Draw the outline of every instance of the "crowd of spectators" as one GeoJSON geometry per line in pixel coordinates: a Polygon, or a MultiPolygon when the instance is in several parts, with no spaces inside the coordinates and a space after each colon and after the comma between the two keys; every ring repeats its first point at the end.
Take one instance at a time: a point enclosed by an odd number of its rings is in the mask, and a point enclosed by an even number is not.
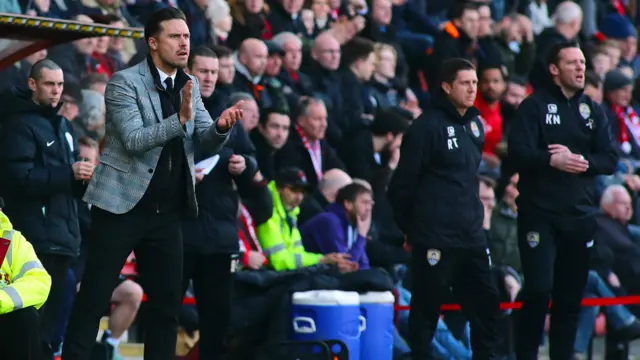
{"type": "MultiPolygon", "coordinates": [[[[587,59],[586,94],[605,109],[621,160],[616,174],[597,179],[602,212],[595,240],[593,263],[585,298],[640,293],[640,235],[637,194],[640,190],[640,141],[639,92],[634,89],[640,73],[636,3],[616,0],[547,1],[335,0],[3,0],[0,11],[116,26],[140,27],[154,10],[168,6],[179,7],[185,14],[190,29],[191,53],[186,71],[197,78],[204,105],[214,119],[227,107],[242,101],[244,116],[226,147],[215,157],[196,148],[199,218],[184,220],[185,257],[212,254],[213,259],[228,259],[240,271],[268,269],[283,272],[321,264],[336,265],[344,274],[376,267],[387,269],[395,281],[399,303],[409,304],[411,279],[405,273],[410,256],[403,247],[405,235],[399,230],[386,197],[386,187],[399,160],[402,135],[429,104],[429,92],[438,91],[436,68],[448,57],[468,58],[478,67],[478,100],[486,140],[479,175],[480,197],[485,209],[485,227],[502,301],[516,301],[522,282],[517,234],[518,175],[509,164],[507,134],[520,102],[546,79],[545,52],[557,42],[579,41],[587,59]]],[[[146,43],[124,38],[99,37],[82,39],[31,54],[0,73],[3,108],[0,141],[0,195],[6,200],[5,212],[30,241],[53,280],[42,332],[54,352],[63,340],[65,317],[79,282],[90,219],[88,206],[81,201],[82,187],[75,186],[82,163],[109,165],[109,158],[100,154],[105,128],[105,89],[112,74],[146,59],[146,43]],[[60,142],[52,148],[49,139],[60,142]]],[[[114,292],[110,326],[102,340],[116,349],[121,336],[136,317],[144,287],[125,278],[114,292]]],[[[471,359],[465,320],[449,313],[439,324],[434,348],[439,359],[471,359]]],[[[640,306],[602,308],[621,342],[640,338],[640,306]]],[[[232,290],[228,265],[210,277],[200,269],[185,269],[197,298],[232,290]]],[[[584,358],[596,321],[597,309],[584,308],[575,346],[576,358],[584,358]]],[[[400,312],[394,348],[399,359],[411,350],[403,340],[407,313],[400,312]]],[[[200,323],[225,318],[224,312],[201,314],[200,323]]],[[[511,350],[505,329],[505,356],[511,350]]]]}

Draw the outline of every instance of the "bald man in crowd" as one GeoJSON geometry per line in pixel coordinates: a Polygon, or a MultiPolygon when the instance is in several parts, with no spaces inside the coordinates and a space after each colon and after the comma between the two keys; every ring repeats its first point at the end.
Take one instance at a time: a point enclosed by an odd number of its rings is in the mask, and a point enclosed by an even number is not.
{"type": "Polygon", "coordinates": [[[298,217],[299,226],[301,226],[307,221],[316,215],[325,211],[326,206],[335,201],[338,191],[343,187],[353,182],[352,178],[345,172],[339,169],[332,169],[325,172],[322,179],[318,184],[317,189],[308,197],[307,195],[300,206],[300,213],[298,217]]]}
{"type": "Polygon", "coordinates": [[[328,125],[326,133],[326,138],[330,145],[335,148],[339,148],[342,143],[342,134],[340,128],[337,123],[341,120],[343,104],[340,89],[340,77],[336,70],[339,68],[341,57],[341,48],[339,42],[329,31],[325,31],[317,36],[312,46],[310,53],[311,60],[302,65],[301,71],[309,76],[312,85],[312,89],[315,97],[320,97],[324,102],[328,112],[328,125]]]}
{"type": "Polygon", "coordinates": [[[287,103],[283,92],[281,83],[272,80],[264,75],[265,69],[267,64],[268,50],[267,45],[261,40],[253,38],[248,38],[242,42],[236,54],[237,60],[235,63],[235,68],[236,72],[233,85],[236,91],[248,93],[252,95],[261,109],[280,108],[286,107],[287,103]]]}

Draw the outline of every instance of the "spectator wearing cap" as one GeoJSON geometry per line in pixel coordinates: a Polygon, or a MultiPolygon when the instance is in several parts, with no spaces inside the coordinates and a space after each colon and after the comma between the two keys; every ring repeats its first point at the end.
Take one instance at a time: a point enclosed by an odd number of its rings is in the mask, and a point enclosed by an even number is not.
{"type": "Polygon", "coordinates": [[[282,107],[286,105],[286,100],[282,91],[281,85],[279,87],[269,81],[269,77],[265,74],[269,55],[268,48],[264,41],[254,38],[250,38],[243,41],[234,59],[234,64],[236,72],[233,85],[236,91],[246,92],[253,95],[260,108],[265,108],[282,107]]]}
{"type": "Polygon", "coordinates": [[[310,251],[323,254],[336,253],[350,254],[348,260],[340,264],[342,272],[350,272],[360,270],[365,270],[369,268],[369,261],[365,249],[369,230],[371,226],[371,216],[373,204],[373,196],[370,189],[360,183],[352,183],[345,186],[338,191],[335,202],[328,205],[325,212],[318,214],[303,225],[300,230],[305,248],[310,251]]]}
{"type": "Polygon", "coordinates": [[[616,143],[616,145],[621,157],[640,159],[640,118],[631,103],[632,99],[633,84],[633,80],[618,69],[614,69],[606,74],[603,86],[604,100],[603,106],[610,121],[611,131],[616,143]]]}
{"type": "Polygon", "coordinates": [[[637,37],[637,33],[633,27],[633,24],[626,17],[616,13],[609,13],[600,21],[600,25],[599,27],[601,35],[595,35],[601,39],[611,39],[621,41],[623,41],[630,37],[637,37]]]}
{"type": "Polygon", "coordinates": [[[500,101],[506,89],[506,76],[503,65],[499,64],[484,64],[478,71],[478,77],[479,79],[477,96],[474,105],[480,111],[485,137],[483,152],[486,156],[496,156],[495,149],[502,138],[502,126],[503,120],[501,112],[501,105],[500,101]]]}
{"type": "Polygon", "coordinates": [[[297,217],[300,211],[299,207],[310,187],[306,176],[302,170],[294,167],[287,167],[278,172],[276,179],[267,185],[271,193],[273,202],[273,212],[271,218],[257,227],[257,237],[264,254],[267,258],[270,266],[277,271],[292,270],[322,263],[335,263],[345,258],[344,254],[331,254],[325,255],[307,252],[303,246],[297,222],[297,217]]]}
{"type": "Polygon", "coordinates": [[[327,128],[327,111],[324,102],[318,98],[304,98],[299,105],[295,126],[291,130],[287,141],[280,151],[276,152],[275,161],[276,171],[287,167],[296,167],[302,169],[307,175],[311,190],[314,190],[326,171],[336,168],[343,169],[344,165],[334,150],[325,139],[325,135],[327,128]]]}
{"type": "Polygon", "coordinates": [[[620,41],[621,56],[619,66],[626,66],[630,67],[633,71],[633,78],[636,79],[640,74],[640,58],[637,53],[638,48],[637,44],[638,38],[638,33],[636,29],[629,23],[630,34],[625,38],[620,41]]]}
{"type": "Polygon", "coordinates": [[[351,176],[362,179],[370,183],[375,194],[384,193],[393,171],[397,166],[399,159],[400,146],[404,132],[409,128],[409,118],[392,109],[378,111],[370,127],[360,131],[349,139],[339,150],[339,154],[351,176]]]}

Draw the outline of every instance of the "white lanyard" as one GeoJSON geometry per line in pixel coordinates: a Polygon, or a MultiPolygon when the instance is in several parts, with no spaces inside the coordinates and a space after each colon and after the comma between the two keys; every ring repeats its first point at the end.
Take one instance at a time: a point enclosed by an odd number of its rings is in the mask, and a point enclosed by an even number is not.
{"type": "Polygon", "coordinates": [[[355,242],[356,237],[356,233],[355,229],[351,226],[349,226],[347,231],[348,239],[347,248],[349,252],[353,246],[355,242]]]}

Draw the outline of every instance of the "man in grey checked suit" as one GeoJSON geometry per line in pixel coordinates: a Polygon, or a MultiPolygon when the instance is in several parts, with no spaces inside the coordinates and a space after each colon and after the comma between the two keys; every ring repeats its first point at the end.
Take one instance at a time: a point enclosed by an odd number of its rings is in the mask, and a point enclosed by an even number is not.
{"type": "Polygon", "coordinates": [[[84,274],[69,322],[63,350],[63,360],[87,360],[95,341],[99,322],[108,307],[111,294],[118,281],[118,275],[129,253],[135,251],[141,283],[148,297],[149,310],[145,341],[144,359],[167,360],[174,358],[177,332],[177,317],[182,301],[181,291],[183,248],[180,222],[184,215],[197,216],[197,203],[194,195],[195,175],[193,156],[193,136],[199,137],[200,143],[215,152],[227,141],[229,130],[243,115],[238,105],[224,111],[214,122],[203,105],[196,79],[184,73],[189,53],[189,31],[183,12],[174,8],[165,8],[154,13],[145,27],[145,37],[150,50],[146,60],[113,76],[106,88],[106,133],[104,150],[83,199],[92,206],[92,228],[88,241],[89,251],[84,274]]]}

